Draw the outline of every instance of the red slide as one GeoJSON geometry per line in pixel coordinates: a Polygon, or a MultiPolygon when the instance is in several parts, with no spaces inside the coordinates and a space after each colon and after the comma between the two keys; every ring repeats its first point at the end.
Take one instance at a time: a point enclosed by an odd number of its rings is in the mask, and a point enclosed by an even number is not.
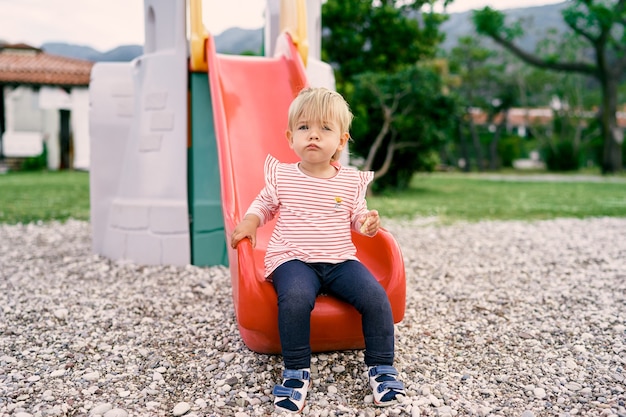
{"type": "MultiPolygon", "coordinates": [[[[228,244],[233,229],[243,216],[249,205],[264,185],[263,168],[266,156],[270,154],[283,162],[296,162],[296,156],[289,147],[285,136],[288,108],[295,95],[308,84],[301,59],[289,35],[285,33],[279,37],[277,49],[280,53],[274,58],[216,54],[213,37],[209,36],[206,46],[207,60],[221,178],[221,187],[225,232],[228,244]]],[[[240,243],[237,250],[228,249],[234,307],[241,336],[244,342],[251,350],[261,353],[281,353],[277,321],[277,299],[272,284],[265,281],[263,257],[273,228],[273,222],[260,228],[257,233],[257,246],[253,249],[248,239],[240,243]]],[[[382,229],[375,237],[369,238],[353,233],[358,258],[369,268],[386,290],[392,305],[395,323],[403,319],[405,308],[405,273],[402,255],[396,242],[390,233],[382,229]]],[[[352,307],[330,296],[319,296],[312,314],[311,331],[311,345],[314,352],[364,348],[360,314],[352,307]]]]}

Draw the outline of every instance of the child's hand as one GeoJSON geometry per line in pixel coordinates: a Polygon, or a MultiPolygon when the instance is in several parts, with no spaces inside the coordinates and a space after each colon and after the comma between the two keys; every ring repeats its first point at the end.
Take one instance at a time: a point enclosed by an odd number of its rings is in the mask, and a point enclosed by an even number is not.
{"type": "Polygon", "coordinates": [[[366,215],[362,216],[360,220],[361,222],[360,233],[369,236],[374,236],[377,232],[380,227],[380,218],[378,212],[375,210],[370,210],[366,215]]]}
{"type": "Polygon", "coordinates": [[[235,228],[231,236],[231,246],[234,250],[242,239],[249,238],[251,242],[253,249],[256,245],[256,231],[259,225],[260,221],[257,216],[253,215],[247,215],[235,228]]]}

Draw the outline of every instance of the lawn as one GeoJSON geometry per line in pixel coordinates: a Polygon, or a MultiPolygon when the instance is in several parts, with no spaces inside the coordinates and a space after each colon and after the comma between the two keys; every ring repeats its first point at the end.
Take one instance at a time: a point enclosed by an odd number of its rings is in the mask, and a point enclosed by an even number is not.
{"type": "Polygon", "coordinates": [[[605,179],[595,176],[596,181],[573,178],[569,176],[547,177],[545,181],[510,175],[491,177],[484,175],[436,174],[429,175],[421,174],[415,176],[408,191],[387,196],[376,196],[368,199],[369,206],[378,210],[382,216],[391,217],[436,216],[441,223],[448,223],[459,221],[504,220],[536,220],[569,217],[579,218],[608,216],[617,217],[626,217],[626,180],[617,178],[605,179]]]}
{"type": "MultiPolygon", "coordinates": [[[[441,223],[460,221],[501,220],[536,220],[563,217],[574,217],[579,218],[608,216],[626,217],[626,178],[609,178],[593,177],[595,181],[574,178],[570,176],[550,177],[551,181],[538,181],[508,174],[497,176],[437,173],[416,175],[409,190],[393,194],[368,198],[369,207],[377,210],[385,217],[436,216],[441,223]]],[[[89,173],[76,171],[9,173],[0,176],[0,222],[9,224],[56,220],[64,221],[68,219],[89,220],[89,173]]]]}
{"type": "Polygon", "coordinates": [[[57,220],[64,221],[70,218],[85,220],[89,220],[89,173],[79,171],[65,171],[45,172],[11,172],[0,176],[0,223],[6,223],[10,224],[57,220]]]}

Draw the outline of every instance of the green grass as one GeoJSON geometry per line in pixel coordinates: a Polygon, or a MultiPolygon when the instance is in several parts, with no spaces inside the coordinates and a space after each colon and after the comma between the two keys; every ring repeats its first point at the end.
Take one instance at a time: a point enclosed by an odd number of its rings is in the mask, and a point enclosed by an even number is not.
{"type": "Polygon", "coordinates": [[[64,221],[70,218],[85,220],[89,220],[89,174],[85,172],[73,171],[45,172],[11,172],[0,176],[0,223],[6,223],[10,224],[57,220],[64,221]]]}
{"type": "Polygon", "coordinates": [[[410,190],[390,196],[376,196],[368,198],[368,205],[378,210],[383,217],[437,216],[441,223],[451,223],[457,221],[506,220],[537,220],[558,218],[615,217],[626,217],[626,181],[618,178],[602,180],[601,182],[569,181],[565,175],[559,181],[540,181],[526,180],[521,177],[503,175],[501,179],[489,179],[484,175],[435,174],[431,175],[417,175],[412,181],[410,190]]]}
{"type": "MultiPolygon", "coordinates": [[[[408,191],[386,196],[373,196],[367,199],[369,207],[377,210],[385,217],[393,217],[436,216],[441,223],[449,223],[460,221],[503,220],[537,220],[564,217],[626,217],[626,177],[605,179],[599,182],[571,181],[564,175],[562,181],[536,181],[517,175],[504,174],[496,179],[489,179],[488,174],[474,174],[470,175],[442,173],[416,175],[408,191]]],[[[68,219],[89,220],[89,174],[85,172],[65,171],[59,172],[9,173],[0,176],[0,223],[25,223],[56,220],[63,221],[68,219]]]]}

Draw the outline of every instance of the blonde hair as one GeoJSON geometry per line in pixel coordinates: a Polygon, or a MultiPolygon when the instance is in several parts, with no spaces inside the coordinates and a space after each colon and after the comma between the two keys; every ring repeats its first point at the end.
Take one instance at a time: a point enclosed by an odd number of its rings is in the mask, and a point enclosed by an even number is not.
{"type": "MultiPolygon", "coordinates": [[[[311,121],[317,121],[322,123],[331,121],[338,124],[340,130],[340,134],[349,133],[350,127],[353,119],[353,115],[348,104],[342,96],[336,92],[322,87],[316,88],[307,87],[300,91],[298,95],[290,105],[288,113],[288,130],[295,131],[297,122],[302,120],[311,121]]],[[[341,151],[338,151],[331,160],[335,161],[339,159],[341,151]]]]}

